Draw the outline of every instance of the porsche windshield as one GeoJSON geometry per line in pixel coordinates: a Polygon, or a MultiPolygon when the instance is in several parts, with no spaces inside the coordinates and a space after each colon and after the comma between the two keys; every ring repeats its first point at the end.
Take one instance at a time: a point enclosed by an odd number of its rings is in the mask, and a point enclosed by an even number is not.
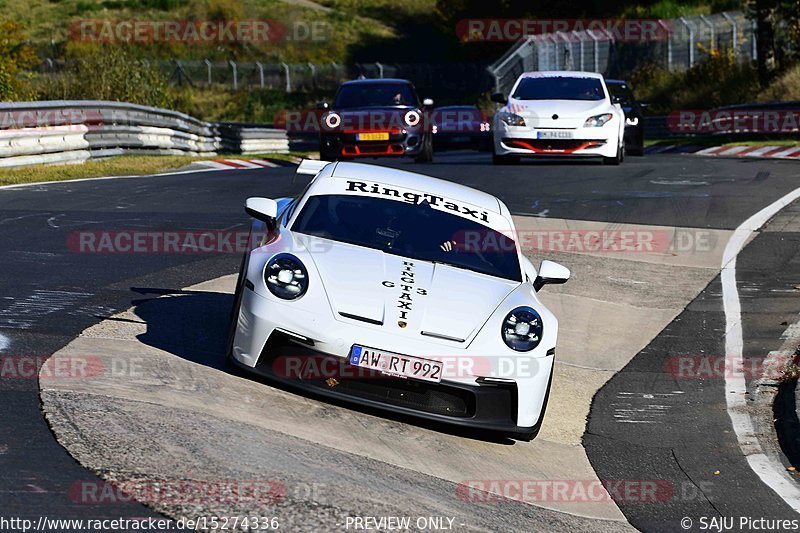
{"type": "Polygon", "coordinates": [[[512,96],[516,100],[573,100],[596,101],[603,100],[605,96],[601,81],[596,78],[591,78],[559,76],[555,77],[528,77],[521,80],[512,96]]]}
{"type": "Polygon", "coordinates": [[[292,231],[370,248],[415,259],[441,263],[515,281],[521,281],[520,265],[515,242],[504,235],[480,223],[433,208],[426,201],[419,204],[354,195],[319,195],[310,197],[292,226],[292,231]]]}

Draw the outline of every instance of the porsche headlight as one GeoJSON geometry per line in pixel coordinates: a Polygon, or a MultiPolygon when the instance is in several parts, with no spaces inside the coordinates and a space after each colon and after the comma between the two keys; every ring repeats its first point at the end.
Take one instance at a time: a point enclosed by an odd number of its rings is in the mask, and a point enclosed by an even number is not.
{"type": "Polygon", "coordinates": [[[326,114],[324,121],[325,125],[330,129],[334,129],[338,127],[341,123],[341,116],[334,112],[326,114]]]}
{"type": "Polygon", "coordinates": [[[504,341],[508,347],[516,351],[529,351],[534,349],[540,343],[543,333],[543,324],[540,316],[532,307],[518,307],[509,313],[503,321],[501,333],[504,341]]]}
{"type": "Polygon", "coordinates": [[[613,118],[613,114],[609,113],[589,117],[584,123],[584,127],[601,127],[611,120],[613,118]]]}
{"type": "Polygon", "coordinates": [[[404,117],[404,121],[407,125],[412,127],[417,125],[420,121],[421,118],[420,113],[414,110],[412,110],[405,113],[404,117]]]}
{"type": "Polygon", "coordinates": [[[510,126],[526,126],[524,119],[519,115],[513,113],[505,112],[498,112],[498,118],[503,122],[510,126]]]}
{"type": "Polygon", "coordinates": [[[308,287],[308,276],[307,271],[303,264],[294,255],[285,254],[278,254],[269,261],[264,271],[264,279],[267,287],[273,295],[286,300],[293,300],[302,296],[306,291],[308,287]]]}

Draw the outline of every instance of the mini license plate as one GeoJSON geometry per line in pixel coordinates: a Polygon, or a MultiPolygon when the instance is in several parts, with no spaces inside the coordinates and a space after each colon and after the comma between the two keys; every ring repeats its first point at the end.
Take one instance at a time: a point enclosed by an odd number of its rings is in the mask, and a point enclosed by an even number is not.
{"type": "Polygon", "coordinates": [[[406,378],[410,377],[426,381],[439,383],[441,381],[443,364],[438,361],[428,360],[412,356],[404,355],[358,345],[353,345],[348,360],[350,364],[379,371],[384,374],[406,378]]]}
{"type": "Polygon", "coordinates": [[[385,141],[389,140],[389,132],[375,132],[373,133],[356,133],[356,141],[385,141]]]}

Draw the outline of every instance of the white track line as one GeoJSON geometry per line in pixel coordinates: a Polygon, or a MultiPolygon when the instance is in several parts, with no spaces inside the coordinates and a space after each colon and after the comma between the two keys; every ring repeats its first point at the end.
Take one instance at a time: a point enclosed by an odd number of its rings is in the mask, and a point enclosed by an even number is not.
{"type": "Polygon", "coordinates": [[[783,158],[784,157],[789,157],[789,154],[793,154],[794,152],[798,151],[798,149],[795,145],[795,147],[790,147],[783,150],[779,152],[772,154],[771,153],[771,157],[783,158]]]}
{"type": "Polygon", "coordinates": [[[717,146],[713,146],[713,147],[706,148],[699,151],[694,154],[696,155],[715,155],[720,151],[724,149],[724,147],[717,146]]]}
{"type": "Polygon", "coordinates": [[[743,340],[741,308],[736,281],[736,259],[750,236],[760,228],[773,216],[790,203],[800,197],[800,187],[751,216],[734,231],[727,244],[723,254],[721,275],[723,303],[726,324],[725,345],[726,361],[725,384],[725,394],[728,413],[740,447],[750,466],[760,479],[796,511],[800,512],[800,488],[786,473],[782,465],[771,461],[764,453],[756,435],[753,423],[746,409],[746,398],[747,386],[743,370],[743,340]]]}
{"type": "Polygon", "coordinates": [[[228,164],[223,163],[216,161],[198,161],[197,164],[220,170],[229,170],[237,167],[234,167],[228,164]]]}
{"type": "Polygon", "coordinates": [[[732,147],[727,147],[723,150],[717,153],[716,155],[723,156],[727,156],[736,155],[747,150],[751,148],[750,146],[734,146],[732,147]]]}
{"type": "Polygon", "coordinates": [[[747,155],[752,157],[757,156],[761,156],[766,153],[779,148],[778,146],[764,146],[747,153],[747,155]]]}
{"type": "Polygon", "coordinates": [[[258,159],[252,159],[254,160],[250,160],[250,162],[264,167],[275,168],[279,166],[275,163],[266,160],[258,159]]]}
{"type": "Polygon", "coordinates": [[[236,168],[252,169],[253,168],[262,168],[262,166],[257,164],[252,163],[246,160],[241,160],[227,159],[222,162],[227,163],[236,168]]]}

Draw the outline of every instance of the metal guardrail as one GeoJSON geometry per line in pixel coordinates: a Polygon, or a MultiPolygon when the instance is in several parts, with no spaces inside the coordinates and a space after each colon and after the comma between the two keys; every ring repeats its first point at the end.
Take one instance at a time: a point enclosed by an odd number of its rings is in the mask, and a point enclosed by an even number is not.
{"type": "Polygon", "coordinates": [[[717,136],[739,136],[748,137],[756,134],[765,139],[773,137],[796,137],[800,132],[800,102],[781,102],[742,104],[727,106],[706,110],[687,110],[689,117],[682,119],[680,110],[666,116],[649,116],[643,117],[644,134],[646,139],[703,138],[707,139],[717,136]]]}
{"type": "Polygon", "coordinates": [[[214,155],[219,152],[230,153],[285,153],[290,150],[286,131],[262,126],[205,122],[185,114],[170,110],[117,102],[101,101],[44,101],[40,102],[0,103],[0,167],[12,167],[85,161],[91,158],[100,158],[129,153],[152,155],[214,155]]]}

